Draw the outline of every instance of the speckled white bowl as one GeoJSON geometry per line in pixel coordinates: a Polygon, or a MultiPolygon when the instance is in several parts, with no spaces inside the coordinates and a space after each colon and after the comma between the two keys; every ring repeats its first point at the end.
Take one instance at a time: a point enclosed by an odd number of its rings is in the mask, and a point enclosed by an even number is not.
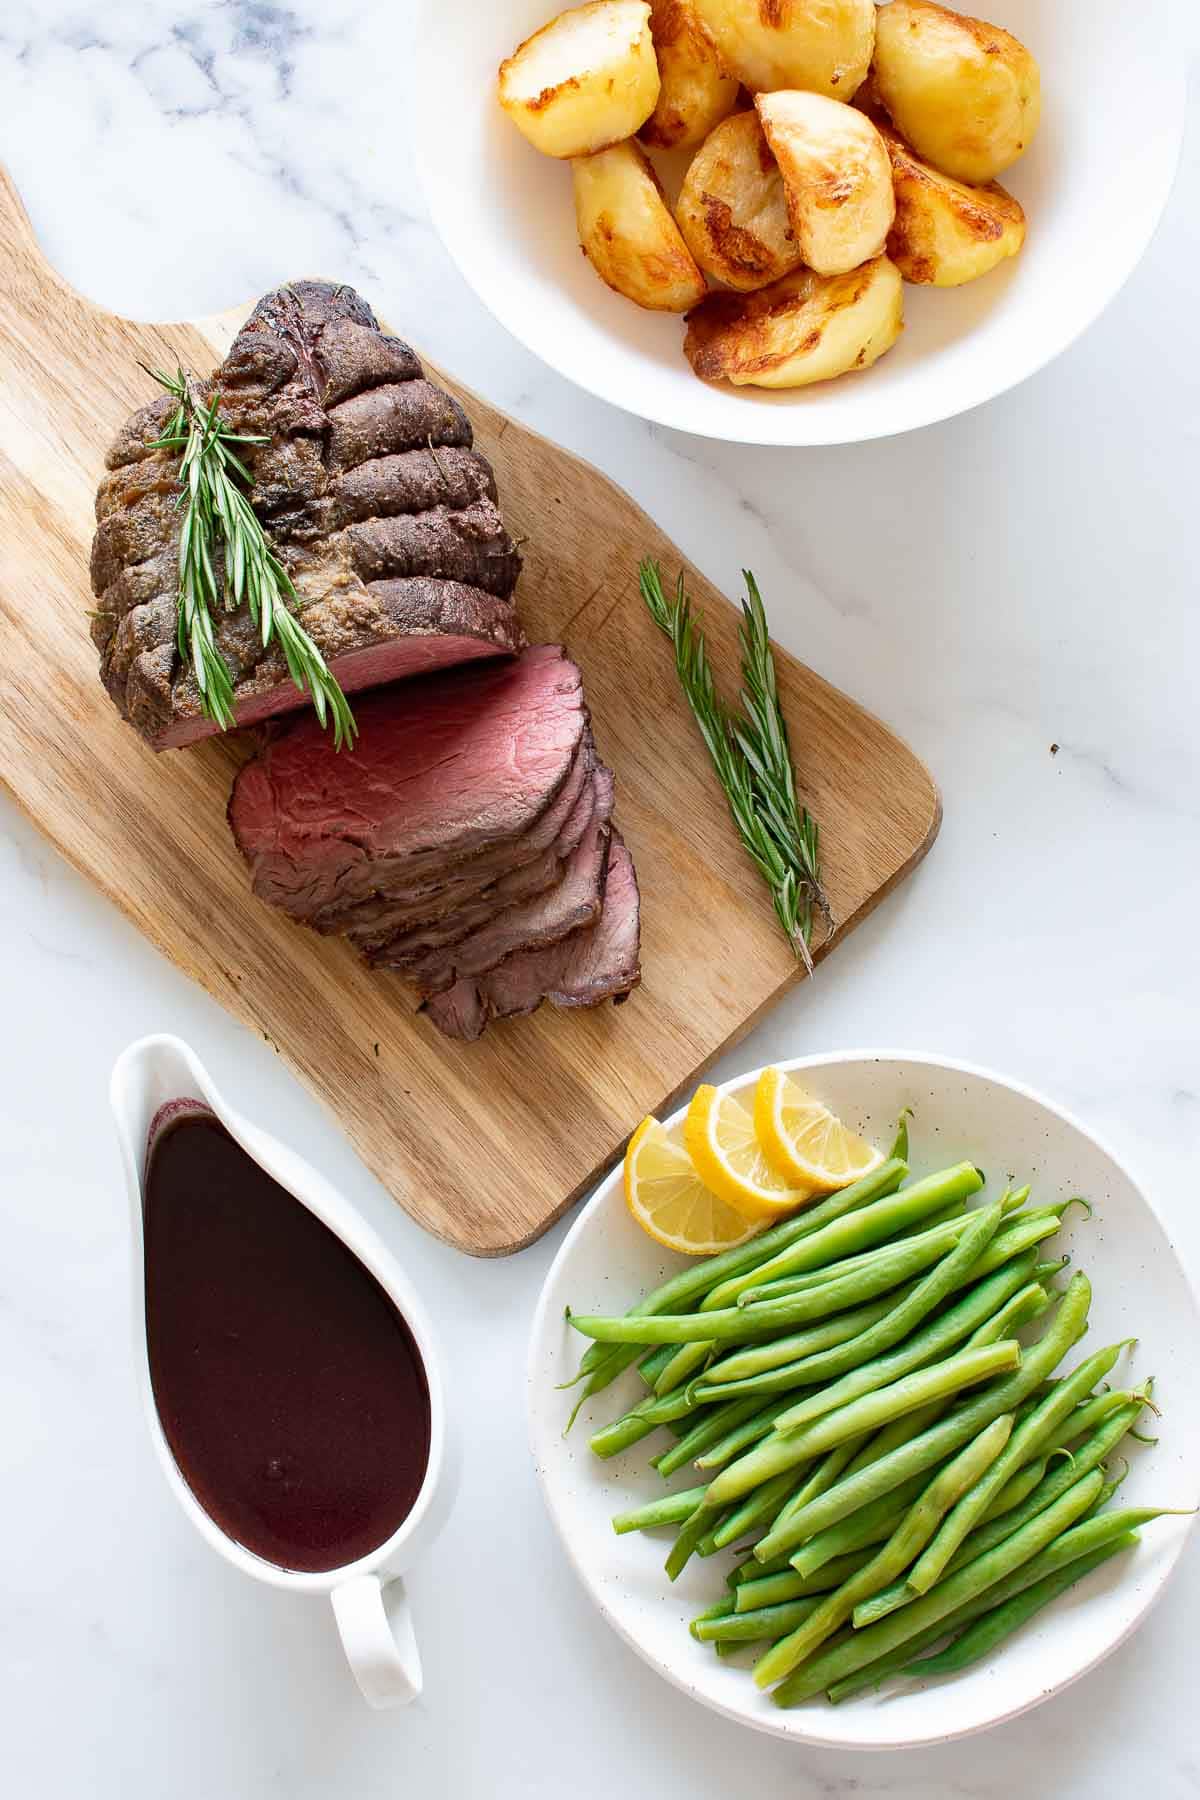
{"type": "MultiPolygon", "coordinates": [[[[433,221],[464,276],[501,323],[532,352],[583,388],[639,416],[690,433],[737,442],[791,446],[843,443],[884,437],[956,415],[1014,386],[1067,348],[1117,293],[1145,251],[1169,193],[1182,141],[1186,63],[1171,47],[1171,0],[990,0],[978,10],[1023,38],[1040,61],[1044,91],[1043,124],[1029,151],[1003,178],[1029,214],[1029,238],[1019,258],[957,290],[905,287],[906,328],[900,343],[869,371],[784,394],[702,383],[683,357],[681,319],[644,311],[604,286],[578,251],[569,167],[536,152],[501,113],[495,98],[496,68],[516,45],[563,8],[564,0],[425,0],[411,67],[412,138],[433,221]]],[[[663,164],[668,187],[683,171],[663,164]]]]}
{"type": "MultiPolygon", "coordinates": [[[[674,1587],[662,1571],[670,1533],[614,1535],[610,1516],[666,1491],[648,1462],[653,1439],[606,1463],[589,1455],[587,1433],[646,1392],[634,1371],[586,1406],[571,1436],[561,1435],[574,1397],[555,1388],[574,1371],[584,1341],[564,1321],[564,1309],[612,1312],[622,1310],[684,1262],[654,1244],[627,1216],[618,1168],[585,1206],[549,1271],[533,1323],[527,1369],[530,1443],[548,1508],[578,1575],[604,1617],[659,1673],[709,1707],[749,1726],[808,1744],[865,1749],[895,1749],[950,1740],[1007,1720],[1058,1692],[1092,1668],[1139,1624],[1161,1591],[1186,1541],[1190,1519],[1167,1518],[1147,1527],[1138,1550],[1095,1571],[990,1660],[956,1677],[920,1683],[832,1707],[819,1700],[785,1712],[757,1691],[748,1675],[691,1638],[686,1622],[718,1596],[728,1556],[693,1561],[674,1587]]],[[[1074,1208],[1054,1246],[1063,1245],[1092,1279],[1095,1291],[1088,1341],[1092,1347],[1140,1333],[1131,1363],[1118,1365],[1122,1379],[1153,1374],[1164,1417],[1157,1449],[1129,1446],[1132,1465],[1121,1502],[1191,1507],[1200,1495],[1200,1441],[1194,1375],[1200,1364],[1200,1314],[1197,1298],[1152,1207],[1126,1170],[1079,1124],[1027,1089],[977,1068],[899,1052],[861,1052],[799,1059],[786,1065],[850,1124],[876,1142],[889,1142],[900,1107],[912,1106],[912,1164],[918,1174],[970,1157],[986,1171],[991,1196],[1011,1177],[1030,1181],[1041,1200],[1086,1194],[1096,1210],[1090,1223],[1074,1208]]],[[[682,1489],[695,1480],[685,1469],[669,1485],[682,1489]]],[[[734,1091],[751,1086],[758,1072],[727,1085],[734,1091]]]]}

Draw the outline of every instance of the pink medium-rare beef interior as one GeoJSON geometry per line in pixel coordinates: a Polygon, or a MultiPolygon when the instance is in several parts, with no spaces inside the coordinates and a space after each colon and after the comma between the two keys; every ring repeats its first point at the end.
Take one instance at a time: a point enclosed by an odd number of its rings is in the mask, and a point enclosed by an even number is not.
{"type": "Polygon", "coordinates": [[[537,895],[508,906],[450,946],[429,949],[415,955],[398,952],[394,945],[372,957],[373,964],[402,968],[425,994],[443,991],[463,975],[476,976],[489,971],[514,952],[557,943],[571,933],[596,923],[603,900],[610,846],[612,790],[611,773],[604,769],[596,778],[606,784],[607,792],[596,806],[586,831],[552,885],[537,895]]]}
{"type": "Polygon", "coordinates": [[[380,970],[395,969],[415,985],[437,1027],[453,1036],[476,1037],[491,1018],[531,1012],[545,997],[566,1008],[624,997],[639,980],[639,902],[632,864],[611,823],[615,783],[593,744],[579,673],[560,645],[529,648],[511,663],[478,665],[376,691],[363,705],[360,743],[353,755],[338,754],[308,716],[285,728],[238,774],[229,819],[260,896],[327,934],[345,935],[380,970]]]}
{"type": "Polygon", "coordinates": [[[593,804],[591,774],[596,756],[588,730],[560,792],[528,831],[512,842],[450,859],[414,878],[403,860],[383,855],[353,870],[353,895],[325,908],[310,921],[318,931],[343,933],[367,955],[407,928],[452,923],[461,910],[486,905],[487,913],[542,890],[558,878],[562,864],[581,837],[593,804]]]}
{"type": "MultiPolygon", "coordinates": [[[[513,629],[506,644],[499,635],[491,641],[439,633],[398,639],[335,659],[329,666],[347,696],[373,687],[515,652],[521,641],[519,630],[513,629]]],[[[289,683],[287,690],[277,686],[239,702],[235,709],[238,728],[260,724],[272,717],[281,717],[311,706],[309,695],[289,683]]],[[[157,750],[180,747],[212,735],[216,727],[202,716],[177,719],[153,744],[157,750]]]]}
{"type": "Polygon", "coordinates": [[[559,646],[535,646],[516,659],[431,677],[370,697],[358,709],[360,736],[353,754],[334,754],[311,714],[289,727],[237,776],[230,804],[230,821],[237,843],[251,865],[255,893],[305,919],[335,903],[355,871],[382,857],[418,875],[524,835],[558,795],[574,764],[587,722],[579,673],[559,646]]]}

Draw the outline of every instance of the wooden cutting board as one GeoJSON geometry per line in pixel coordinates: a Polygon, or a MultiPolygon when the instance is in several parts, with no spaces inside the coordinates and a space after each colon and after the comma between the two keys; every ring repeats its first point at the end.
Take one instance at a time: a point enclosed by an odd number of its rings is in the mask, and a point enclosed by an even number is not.
{"type": "MultiPolygon", "coordinates": [[[[221,359],[244,314],[160,326],[131,323],[100,310],[69,289],[44,261],[14,190],[0,171],[0,780],[61,853],[104,892],[179,967],[266,1038],[333,1113],[365,1162],[406,1210],[444,1241],[479,1256],[509,1253],[536,1239],[613,1161],[641,1116],[668,1107],[800,977],[763,889],[740,847],[676,683],[670,653],[647,619],[635,589],[638,559],[652,553],[672,577],[682,564],[706,620],[717,670],[732,683],[737,671],[736,614],[631,500],[597,472],[430,369],[463,403],[496,470],[505,517],[526,558],[517,598],[530,639],[563,639],[582,668],[600,750],[617,772],[617,817],[636,861],[643,897],[645,983],[623,1007],[568,1014],[550,1010],[494,1028],[476,1046],[448,1042],[420,1017],[398,978],[368,973],[345,945],[301,930],[253,899],[224,819],[231,779],[248,746],[231,739],[155,756],[119,718],[100,687],[87,618],[94,494],[107,446],[124,417],[153,393],[137,362],[209,370],[221,359]]],[[[941,820],[938,793],[924,766],[883,725],[794,659],[779,654],[780,680],[803,794],[823,826],[825,867],[840,940],[927,851],[941,820]]]]}

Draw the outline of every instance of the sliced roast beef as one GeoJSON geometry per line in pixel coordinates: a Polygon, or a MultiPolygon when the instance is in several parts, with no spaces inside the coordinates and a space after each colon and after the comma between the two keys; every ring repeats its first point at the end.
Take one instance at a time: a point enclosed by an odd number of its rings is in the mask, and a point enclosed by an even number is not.
{"type": "Polygon", "coordinates": [[[228,811],[235,839],[251,865],[255,893],[303,920],[378,893],[380,867],[399,884],[443,880],[453,864],[505,851],[502,873],[526,859],[532,828],[545,817],[573,772],[588,724],[579,671],[557,645],[541,645],[513,660],[441,674],[369,697],[358,709],[359,739],[353,754],[335,754],[311,714],[289,727],[238,773],[228,811]]]}
{"type": "Polygon", "coordinates": [[[601,915],[595,924],[548,948],[517,952],[480,977],[462,977],[447,991],[427,999],[423,1009],[445,1035],[470,1041],[477,1039],[491,1020],[531,1013],[546,999],[559,1008],[591,1007],[610,997],[619,1005],[640,981],[640,899],[632,859],[618,832],[613,832],[601,915]]]}
{"type": "MultiPolygon", "coordinates": [[[[218,396],[223,414],[238,430],[266,438],[242,448],[253,478],[250,500],[298,590],[300,619],[347,693],[477,659],[513,655],[524,642],[510,602],[521,561],[498,513],[492,469],[471,447],[471,427],[456,401],[426,380],[411,348],[382,333],[369,307],[351,288],[302,280],[263,297],[212,379],[196,384],[201,397],[218,396]]],[[[156,749],[186,743],[214,732],[176,638],[179,526],[177,453],[153,448],[174,407],[165,394],[130,417],[110,449],[96,507],[98,527],[92,552],[93,636],[101,655],[101,680],[120,711],[156,749]]],[[[217,616],[215,641],[233,676],[236,720],[244,725],[306,706],[308,697],[295,687],[275,645],[265,649],[244,608],[217,616]]]]}
{"type": "Polygon", "coordinates": [[[609,856],[613,783],[610,770],[598,770],[596,806],[589,826],[562,871],[561,879],[540,894],[498,911],[490,920],[447,947],[429,949],[422,953],[402,952],[393,942],[369,958],[375,966],[401,968],[426,996],[446,990],[460,977],[482,975],[513,953],[553,945],[576,930],[594,924],[600,913],[609,856]]]}
{"type": "MultiPolygon", "coordinates": [[[[315,923],[322,932],[341,931],[369,958],[385,947],[396,952],[397,957],[454,944],[505,908],[544,892],[562,879],[564,867],[591,823],[597,804],[596,782],[590,771],[570,810],[566,820],[548,848],[504,874],[484,873],[481,881],[478,869],[489,860],[482,855],[453,865],[453,878],[434,889],[399,901],[381,897],[371,904],[324,916],[315,923]]],[[[543,838],[547,829],[541,820],[527,838],[543,838]]],[[[562,803],[558,799],[545,817],[559,813],[562,803]]],[[[590,764],[595,757],[589,745],[584,762],[590,764]]]]}

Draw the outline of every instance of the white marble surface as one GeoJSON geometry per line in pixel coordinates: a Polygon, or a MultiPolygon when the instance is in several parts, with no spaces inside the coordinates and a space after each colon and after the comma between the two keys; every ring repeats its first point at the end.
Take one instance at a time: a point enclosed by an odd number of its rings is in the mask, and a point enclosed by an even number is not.
{"type": "MultiPolygon", "coordinates": [[[[188,985],[0,803],[0,1163],[5,1252],[0,1267],[0,1781],[20,1800],[253,1800],[405,1794],[431,1800],[756,1794],[910,1800],[998,1800],[1012,1792],[1089,1800],[1141,1790],[1169,1800],[1200,1794],[1194,1619],[1200,1604],[1200,1545],[1193,1544],[1166,1599],[1137,1639],[1066,1696],[984,1740],[878,1760],[802,1751],[734,1729],[656,1681],[592,1613],[551,1536],[525,1452],[521,1386],[526,1320],[559,1233],[506,1264],[473,1264],[425,1238],[365,1175],[336,1131],[260,1043],[188,985]],[[470,1452],[454,1522],[411,1584],[428,1673],[425,1699],[404,1714],[371,1716],[353,1691],[322,1608],[245,1583],[200,1544],[161,1485],[138,1414],[126,1325],[125,1226],[104,1092],[111,1058],[131,1037],[162,1027],[189,1037],[225,1088],[347,1188],[422,1285],[449,1341],[452,1393],[470,1452]]],[[[463,285],[433,238],[411,178],[396,80],[408,36],[405,4],[314,0],[9,0],[0,11],[0,147],[51,258],[85,292],[140,317],[182,316],[226,305],[296,273],[331,272],[361,285],[399,327],[488,396],[623,480],[714,579],[731,587],[743,563],[759,572],[781,638],[895,724],[928,760],[945,788],[945,832],[925,868],[736,1054],[739,1067],[788,1051],[884,1042],[965,1055],[1029,1079],[1076,1109],[1143,1170],[1194,1273],[1200,1272],[1197,1171],[1200,1161],[1200,749],[1194,516],[1200,475],[1200,384],[1194,351],[1200,241],[1200,110],[1167,218],[1142,268],[1103,321],[1059,364],[989,409],[904,441],[816,453],[733,450],[652,430],[578,394],[510,344],[463,285]]]]}

